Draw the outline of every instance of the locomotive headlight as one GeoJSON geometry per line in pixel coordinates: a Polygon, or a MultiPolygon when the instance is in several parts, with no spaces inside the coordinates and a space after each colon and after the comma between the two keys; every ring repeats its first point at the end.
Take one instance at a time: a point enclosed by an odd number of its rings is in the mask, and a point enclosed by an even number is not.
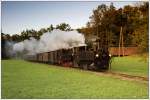
{"type": "Polygon", "coordinates": [[[94,56],[99,57],[99,55],[97,54],[94,56]]]}
{"type": "Polygon", "coordinates": [[[111,54],[108,55],[111,57],[111,54]]]}

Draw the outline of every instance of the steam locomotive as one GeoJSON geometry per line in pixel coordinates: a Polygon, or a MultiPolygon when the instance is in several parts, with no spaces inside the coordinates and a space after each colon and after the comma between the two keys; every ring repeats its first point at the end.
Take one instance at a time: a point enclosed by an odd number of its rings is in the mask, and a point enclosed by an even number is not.
{"type": "Polygon", "coordinates": [[[67,67],[74,67],[89,70],[108,70],[109,68],[109,61],[110,59],[109,52],[102,50],[101,51],[99,50],[95,51],[89,48],[87,47],[89,46],[77,46],[79,47],[75,47],[67,49],[62,49],[54,51],[39,53],[35,55],[30,55],[26,56],[26,60],[39,62],[44,63],[50,64],[59,65],[67,67]]]}

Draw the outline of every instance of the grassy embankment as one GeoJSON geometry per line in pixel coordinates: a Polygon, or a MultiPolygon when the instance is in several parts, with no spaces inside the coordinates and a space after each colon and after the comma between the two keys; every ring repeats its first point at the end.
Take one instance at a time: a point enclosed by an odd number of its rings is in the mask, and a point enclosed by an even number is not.
{"type": "Polygon", "coordinates": [[[148,98],[148,85],[132,81],[118,79],[110,76],[100,75],[98,75],[92,72],[80,70],[76,69],[59,67],[50,65],[34,63],[20,60],[2,60],[2,98],[148,98]]]}
{"type": "Polygon", "coordinates": [[[149,66],[148,63],[149,65],[148,61],[148,57],[142,57],[138,55],[133,56],[119,57],[117,57],[113,58],[111,66],[112,66],[111,69],[111,71],[116,72],[124,73],[126,74],[139,76],[143,76],[148,77],[149,66]],[[147,60],[145,59],[143,58],[147,58],[147,60]]]}

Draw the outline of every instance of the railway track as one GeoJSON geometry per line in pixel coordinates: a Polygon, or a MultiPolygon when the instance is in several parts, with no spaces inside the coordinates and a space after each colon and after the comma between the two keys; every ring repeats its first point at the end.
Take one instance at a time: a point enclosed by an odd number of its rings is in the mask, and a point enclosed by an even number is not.
{"type": "MultiPolygon", "coordinates": [[[[135,75],[129,75],[129,74],[119,73],[119,72],[106,71],[106,72],[104,71],[104,72],[97,72],[97,71],[92,71],[92,70],[84,70],[85,71],[91,72],[97,74],[97,75],[108,75],[108,76],[117,77],[117,78],[124,79],[124,80],[134,80],[134,81],[142,81],[147,83],[149,81],[149,78],[148,77],[143,77],[143,76],[135,76],[135,75]]],[[[81,70],[80,68],[73,67],[73,68],[81,70]]],[[[67,69],[70,68],[70,67],[64,67],[64,68],[67,68],[67,69]]],[[[72,67],[71,67],[72,68],[72,67]]],[[[83,69],[82,69],[83,70],[83,69]]]]}
{"type": "Polygon", "coordinates": [[[84,70],[87,71],[94,73],[98,75],[106,75],[118,78],[125,80],[127,80],[140,81],[146,83],[148,83],[149,79],[149,77],[138,76],[126,74],[124,73],[115,72],[109,71],[103,71],[101,72],[89,70],[84,70]]]}
{"type": "Polygon", "coordinates": [[[131,80],[144,81],[148,82],[149,78],[147,77],[140,76],[130,75],[122,73],[114,72],[109,71],[107,72],[102,72],[105,74],[114,76],[119,77],[125,79],[131,80]]]}
{"type": "MultiPolygon", "coordinates": [[[[94,71],[94,70],[84,70],[84,71],[92,72],[92,73],[95,73],[100,75],[108,75],[108,76],[116,77],[121,79],[124,79],[125,80],[141,81],[141,82],[145,82],[148,83],[149,80],[149,77],[143,77],[143,76],[135,76],[135,75],[124,74],[126,73],[112,72],[112,71],[107,71],[105,72],[106,71],[98,72],[98,71],[94,71]]],[[[76,68],[74,67],[76,69],[82,70],[80,68],[76,68]]],[[[68,67],[67,67],[68,68],[68,67]]],[[[83,70],[83,69],[82,69],[83,70]]]]}

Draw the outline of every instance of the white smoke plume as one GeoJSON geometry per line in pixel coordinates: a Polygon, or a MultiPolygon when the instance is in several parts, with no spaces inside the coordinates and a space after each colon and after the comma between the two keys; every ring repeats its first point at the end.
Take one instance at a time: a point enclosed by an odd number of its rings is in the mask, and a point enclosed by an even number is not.
{"type": "Polygon", "coordinates": [[[13,45],[16,44],[12,41],[6,41],[5,44],[4,50],[5,48],[4,52],[5,50],[5,56],[8,57],[12,57],[14,53],[13,49],[13,45]]]}
{"type": "Polygon", "coordinates": [[[26,54],[34,54],[42,52],[47,52],[56,50],[66,48],[66,49],[69,48],[76,46],[86,45],[85,44],[85,40],[84,35],[79,33],[76,31],[62,31],[57,29],[56,31],[56,29],[51,32],[44,33],[40,38],[41,39],[37,40],[36,39],[32,37],[28,40],[25,40],[21,42],[17,43],[13,45],[13,51],[16,52],[26,52],[26,54]]]}

